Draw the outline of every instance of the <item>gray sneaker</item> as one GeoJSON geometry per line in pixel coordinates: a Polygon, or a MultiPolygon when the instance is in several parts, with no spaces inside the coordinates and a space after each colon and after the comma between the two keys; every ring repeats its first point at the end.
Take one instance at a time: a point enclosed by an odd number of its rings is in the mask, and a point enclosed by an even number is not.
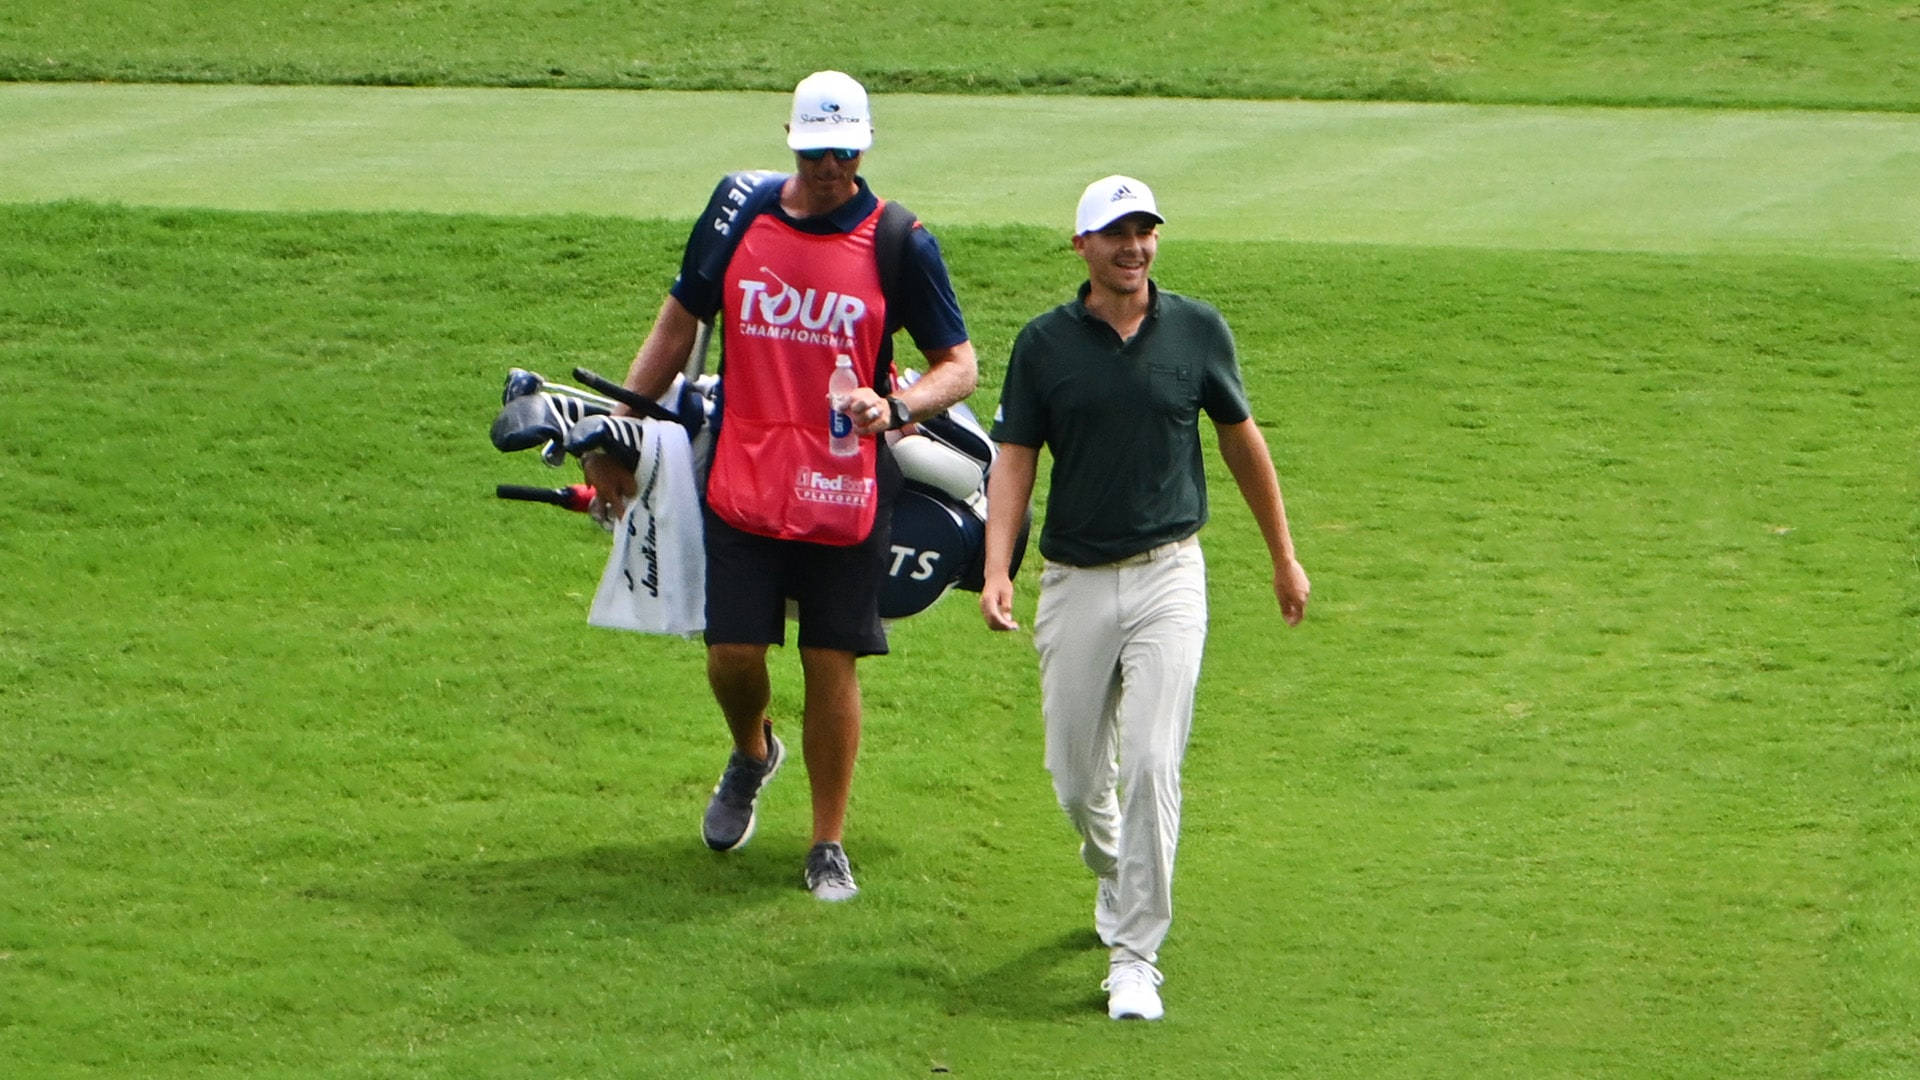
{"type": "Polygon", "coordinates": [[[843,901],[853,898],[858,892],[847,857],[841,844],[833,842],[815,843],[808,853],[805,866],[805,884],[816,898],[825,901],[843,901]]]}
{"type": "Polygon", "coordinates": [[[715,851],[731,851],[743,846],[751,837],[755,829],[757,797],[763,787],[773,778],[784,758],[784,745],[773,734],[770,722],[764,730],[769,755],[764,761],[756,760],[737,750],[733,751],[705,812],[702,829],[704,842],[715,851]]]}

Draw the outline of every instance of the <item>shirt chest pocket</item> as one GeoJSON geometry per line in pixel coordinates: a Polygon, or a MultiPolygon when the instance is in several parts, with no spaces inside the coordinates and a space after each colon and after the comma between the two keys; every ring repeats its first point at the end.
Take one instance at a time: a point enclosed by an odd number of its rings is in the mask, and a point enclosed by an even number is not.
{"type": "Polygon", "coordinates": [[[1197,408],[1199,397],[1197,372],[1192,364],[1178,361],[1160,361],[1147,363],[1143,371],[1143,395],[1157,410],[1186,416],[1197,408]]]}

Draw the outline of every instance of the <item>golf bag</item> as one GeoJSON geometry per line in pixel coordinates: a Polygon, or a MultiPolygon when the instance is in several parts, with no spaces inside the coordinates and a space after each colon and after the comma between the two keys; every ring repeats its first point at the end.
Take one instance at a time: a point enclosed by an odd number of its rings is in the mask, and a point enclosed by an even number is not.
{"type": "MultiPolygon", "coordinates": [[[[967,405],[957,404],[945,412],[886,435],[905,481],[891,515],[891,556],[880,596],[880,616],[890,620],[918,614],[955,587],[976,592],[983,588],[986,480],[996,455],[993,444],[967,405]]],[[[625,468],[639,468],[649,443],[647,424],[675,424],[685,427],[697,489],[703,492],[717,424],[718,377],[680,374],[658,405],[580,368],[573,375],[600,393],[558,383],[517,367],[509,374],[489,436],[502,453],[541,447],[541,459],[553,467],[595,450],[609,454],[625,468]],[[616,399],[645,412],[645,418],[611,416],[616,399]]],[[[592,493],[578,484],[553,490],[501,484],[498,496],[581,508],[592,493]]],[[[1017,573],[1028,537],[1030,512],[1016,541],[1012,568],[1017,573]]],[[[899,386],[911,385],[918,375],[908,370],[896,379],[899,386]]],[[[621,523],[600,520],[611,531],[621,523]]]]}

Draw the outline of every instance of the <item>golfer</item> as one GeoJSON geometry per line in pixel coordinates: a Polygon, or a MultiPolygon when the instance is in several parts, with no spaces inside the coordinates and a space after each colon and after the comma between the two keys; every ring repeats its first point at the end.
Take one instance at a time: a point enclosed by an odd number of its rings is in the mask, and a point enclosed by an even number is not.
{"type": "MultiPolygon", "coordinates": [[[[824,70],[801,80],[794,92],[786,140],[795,157],[793,174],[738,173],[721,181],[685,246],[680,271],[626,376],[626,387],[653,398],[683,369],[702,321],[720,330],[724,403],[706,489],[706,642],[709,685],[731,732],[733,749],[703,817],[702,839],[716,851],[739,849],[753,834],[759,793],[788,753],[770,718],[769,645],[784,645],[786,607],[795,602],[804,690],[802,749],[812,795],[812,842],[803,871],[807,888],[822,901],[848,900],[858,892],[842,840],[863,715],[855,660],[888,651],[877,602],[888,565],[890,507],[901,480],[881,433],[944,410],[973,391],[977,363],[937,242],[917,223],[888,242],[881,202],[858,174],[874,136],[867,93],[850,75],[824,70]],[[889,378],[892,326],[904,326],[929,365],[924,377],[896,393],[889,378]],[[859,385],[829,399],[829,381],[842,357],[850,360],[859,385]],[[897,270],[883,270],[886,248],[897,249],[897,270]]],[[[586,477],[617,514],[635,491],[634,476],[601,455],[585,459],[586,477]]]]}
{"type": "Polygon", "coordinates": [[[1247,402],[1228,325],[1211,305],[1159,289],[1150,276],[1163,219],[1146,183],[1111,175],[1088,185],[1077,206],[1072,246],[1088,270],[1076,298],[1030,321],[1015,340],[992,435],[1001,452],[990,479],[982,613],[991,630],[1015,630],[1009,569],[1013,545],[1032,492],[1040,447],[1053,455],[1040,550],[1045,559],[1033,635],[1039,655],[1047,764],[1058,801],[1081,836],[1080,857],[1097,877],[1094,926],[1109,953],[1108,1010],[1112,1019],[1160,1019],[1158,951],[1169,930],[1181,794],[1180,773],[1207,627],[1205,565],[1197,534],[1209,517],[1197,418],[1203,411],[1214,423],[1220,452],[1261,531],[1273,565],[1273,589],[1287,625],[1301,621],[1310,584],[1295,555],[1275,470],[1247,402]]]}

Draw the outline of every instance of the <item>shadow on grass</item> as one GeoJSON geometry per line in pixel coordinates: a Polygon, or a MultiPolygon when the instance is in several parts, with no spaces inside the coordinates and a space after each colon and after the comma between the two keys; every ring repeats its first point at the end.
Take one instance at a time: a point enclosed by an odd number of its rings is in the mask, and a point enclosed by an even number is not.
{"type": "MultiPolygon", "coordinates": [[[[485,857],[427,864],[402,877],[384,896],[317,884],[302,891],[310,898],[355,899],[441,925],[466,947],[483,954],[513,953],[554,936],[651,940],[687,943],[709,928],[731,933],[733,924],[754,925],[763,910],[788,905],[814,916],[824,909],[805,896],[798,875],[807,848],[803,840],[761,838],[748,850],[719,854],[677,837],[643,844],[597,846],[573,852],[521,859],[485,857]]],[[[1046,1023],[1103,1016],[1104,996],[1098,990],[1107,952],[1090,928],[1076,927],[1039,940],[1023,935],[993,943],[975,942],[956,956],[949,947],[901,947],[896,912],[854,906],[840,919],[824,919],[807,935],[818,949],[799,948],[783,957],[763,998],[787,1009],[835,1009],[856,1001],[880,1007],[899,1001],[901,995],[920,996],[948,1015],[1046,1023]]],[[[861,850],[877,866],[899,855],[885,844],[868,840],[861,850]]],[[[791,914],[774,911],[764,917],[785,921],[791,914]]]]}
{"type": "Polygon", "coordinates": [[[1051,1021],[1081,1019],[1097,1013],[1104,1019],[1105,995],[1098,990],[1098,980],[1105,976],[1107,951],[1090,928],[1076,928],[1036,944],[991,968],[968,978],[959,985],[954,1012],[1007,1020],[1051,1021]]]}
{"type": "Polygon", "coordinates": [[[959,1011],[1009,1020],[1039,1020],[1082,1019],[1097,1013],[1104,1019],[1105,995],[1098,988],[1098,981],[1106,975],[1107,951],[1091,928],[1076,928],[1039,943],[964,982],[959,988],[959,1011]]]}
{"type": "Polygon", "coordinates": [[[1047,1023],[1104,1015],[1105,995],[1096,991],[1105,971],[1105,950],[1090,931],[1075,930],[1038,943],[989,969],[973,971],[963,958],[941,958],[911,949],[892,949],[826,956],[811,962],[786,962],[780,979],[769,987],[765,1000],[778,1012],[843,1009],[852,1004],[883,1006],[897,1004],[902,993],[924,997],[946,1015],[1047,1023]]]}
{"type": "Polygon", "coordinates": [[[408,905],[445,922],[453,934],[471,947],[487,951],[510,949],[557,924],[593,928],[601,934],[627,935],[676,924],[725,921],[740,912],[784,900],[800,889],[798,869],[804,861],[804,844],[758,842],[751,851],[719,854],[690,841],[674,839],[639,845],[608,845],[532,859],[480,859],[423,867],[403,899],[408,905]]]}

